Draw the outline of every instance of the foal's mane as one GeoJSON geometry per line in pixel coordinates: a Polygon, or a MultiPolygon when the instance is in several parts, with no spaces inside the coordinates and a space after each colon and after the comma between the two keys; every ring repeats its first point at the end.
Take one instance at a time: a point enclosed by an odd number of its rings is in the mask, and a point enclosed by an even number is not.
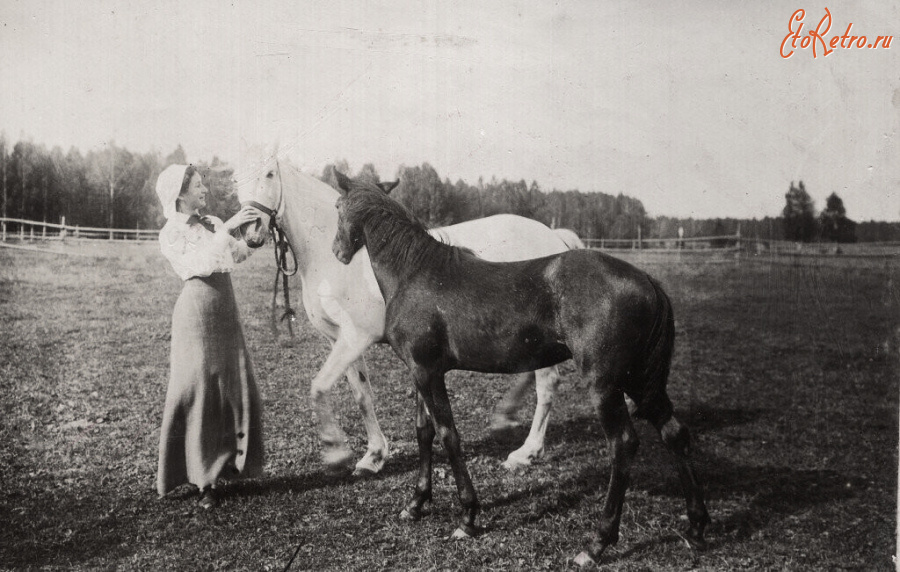
{"type": "Polygon", "coordinates": [[[431,269],[441,269],[460,260],[462,254],[472,254],[471,250],[455,247],[441,242],[430,235],[425,225],[410,211],[403,205],[387,196],[384,192],[367,184],[353,181],[345,206],[345,215],[349,220],[361,222],[366,235],[367,247],[372,258],[382,257],[405,268],[419,271],[431,269]]]}

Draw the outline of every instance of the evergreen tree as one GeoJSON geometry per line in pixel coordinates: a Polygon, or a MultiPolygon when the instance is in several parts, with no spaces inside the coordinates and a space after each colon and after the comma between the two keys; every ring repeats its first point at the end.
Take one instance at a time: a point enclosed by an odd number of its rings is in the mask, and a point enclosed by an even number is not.
{"type": "Polygon", "coordinates": [[[844,243],[849,242],[856,242],[856,223],[847,218],[845,208],[842,200],[836,193],[832,193],[827,199],[826,204],[826,208],[820,213],[819,222],[822,233],[822,239],[828,241],[844,243]]]}
{"type": "Polygon", "coordinates": [[[817,234],[817,223],[814,212],[814,204],[805,188],[804,184],[801,180],[798,187],[791,182],[789,192],[785,195],[786,204],[783,210],[783,220],[785,236],[788,240],[803,242],[808,242],[814,240],[817,234]]]}

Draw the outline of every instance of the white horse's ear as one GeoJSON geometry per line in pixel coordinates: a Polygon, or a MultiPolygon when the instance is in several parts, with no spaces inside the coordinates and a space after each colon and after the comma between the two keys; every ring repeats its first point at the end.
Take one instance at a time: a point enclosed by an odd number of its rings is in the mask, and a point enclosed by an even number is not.
{"type": "Polygon", "coordinates": [[[279,151],[279,143],[277,141],[269,143],[265,146],[264,151],[264,157],[267,159],[276,159],[279,151]]]}
{"type": "Polygon", "coordinates": [[[388,194],[395,188],[399,185],[399,179],[398,181],[377,183],[377,186],[386,194],[388,194]]]}
{"type": "Polygon", "coordinates": [[[350,189],[351,182],[349,178],[338,170],[333,168],[333,172],[338,185],[338,189],[341,193],[345,195],[349,193],[350,189]]]}

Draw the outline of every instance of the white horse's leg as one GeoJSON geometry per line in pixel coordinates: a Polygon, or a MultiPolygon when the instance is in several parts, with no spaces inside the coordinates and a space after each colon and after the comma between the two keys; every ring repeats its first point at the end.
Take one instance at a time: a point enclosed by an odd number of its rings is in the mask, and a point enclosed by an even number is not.
{"type": "Polygon", "coordinates": [[[518,449],[510,453],[503,465],[508,470],[524,469],[543,456],[545,435],[554,396],[559,383],[559,374],[557,365],[535,371],[537,401],[534,416],[529,434],[524,444],[518,449]]]}
{"type": "MultiPolygon", "coordinates": [[[[370,344],[362,342],[350,344],[345,337],[340,336],[333,344],[331,352],[320,370],[313,379],[311,385],[311,398],[319,425],[320,437],[323,443],[323,462],[332,469],[339,469],[350,466],[352,462],[352,452],[347,444],[347,437],[336,421],[331,396],[334,385],[361,356],[370,344]]],[[[354,393],[368,394],[368,401],[373,401],[369,384],[359,384],[359,375],[349,375],[348,379],[353,387],[354,393]]],[[[386,441],[375,420],[375,429],[385,443],[386,441]]]]}
{"type": "Polygon", "coordinates": [[[524,404],[525,396],[530,390],[535,380],[535,372],[529,372],[517,375],[513,384],[503,397],[496,407],[492,420],[491,427],[491,432],[500,433],[510,429],[516,428],[520,425],[517,414],[524,404]]]}
{"type": "Polygon", "coordinates": [[[365,456],[356,463],[354,475],[374,474],[380,472],[389,456],[389,447],[386,439],[380,428],[375,411],[374,398],[364,357],[360,357],[347,369],[346,374],[356,401],[360,409],[367,434],[368,446],[365,456]]]}

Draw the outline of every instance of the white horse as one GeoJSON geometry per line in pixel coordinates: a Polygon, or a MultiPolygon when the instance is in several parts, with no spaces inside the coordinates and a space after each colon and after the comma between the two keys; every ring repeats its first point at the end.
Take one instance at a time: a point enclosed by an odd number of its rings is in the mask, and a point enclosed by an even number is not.
{"type": "MultiPolygon", "coordinates": [[[[262,207],[263,217],[259,224],[244,231],[244,238],[252,248],[265,244],[272,214],[287,237],[297,257],[304,309],[312,325],[332,343],[331,352],[311,384],[311,395],[324,448],[323,461],[332,468],[341,468],[352,463],[353,454],[347,444],[346,435],[335,420],[331,398],[332,388],[342,375],[347,376],[355,400],[360,408],[368,439],[367,453],[356,464],[354,474],[378,473],[389,456],[388,443],[378,423],[364,353],[374,343],[384,341],[385,305],[365,248],[359,251],[349,265],[340,264],[331,250],[338,219],[335,204],[340,195],[331,186],[301,171],[275,154],[235,175],[241,204],[251,202],[262,207]]],[[[498,215],[432,230],[436,238],[454,245],[469,248],[485,259],[493,261],[516,261],[556,254],[570,249],[560,235],[537,221],[513,215],[498,215]]],[[[537,404],[529,435],[522,447],[510,453],[503,465],[511,470],[524,468],[542,456],[548,419],[559,378],[557,366],[522,375],[501,402],[494,417],[493,430],[503,429],[516,424],[515,415],[530,384],[535,380],[537,404]]]]}

